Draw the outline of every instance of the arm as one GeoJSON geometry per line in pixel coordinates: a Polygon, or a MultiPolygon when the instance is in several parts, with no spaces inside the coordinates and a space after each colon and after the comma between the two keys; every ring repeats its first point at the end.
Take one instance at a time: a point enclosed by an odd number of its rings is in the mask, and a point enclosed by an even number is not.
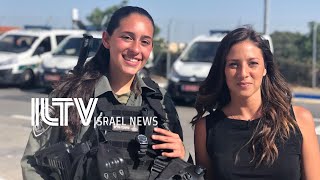
{"type": "Polygon", "coordinates": [[[23,156],[21,160],[21,164],[23,179],[29,180],[43,179],[47,179],[48,177],[48,173],[45,169],[38,166],[33,155],[39,150],[44,148],[44,147],[48,146],[49,142],[49,139],[52,131],[52,127],[47,128],[49,129],[44,128],[42,134],[35,134],[34,130],[30,133],[28,142],[25,149],[23,156]]]}
{"type": "Polygon", "coordinates": [[[183,134],[181,126],[177,112],[173,102],[170,96],[162,89],[160,89],[164,97],[161,103],[162,103],[164,109],[166,113],[167,119],[169,119],[169,127],[170,131],[164,129],[156,128],[155,127],[155,132],[159,133],[161,135],[154,135],[153,134],[152,139],[157,140],[164,142],[164,143],[156,145],[153,146],[154,149],[169,149],[173,151],[171,152],[165,152],[161,155],[168,157],[172,157],[173,158],[178,157],[186,161],[190,160],[192,162],[191,158],[190,153],[187,152],[184,146],[182,141],[183,137],[183,134]]]}
{"type": "Polygon", "coordinates": [[[196,122],[195,127],[194,138],[195,154],[196,164],[201,166],[202,167],[206,168],[206,172],[205,176],[207,180],[208,179],[212,180],[213,178],[212,170],[212,166],[209,155],[208,154],[206,146],[206,119],[203,117],[196,122]]]}
{"type": "Polygon", "coordinates": [[[294,107],[294,114],[295,114],[298,125],[303,137],[302,148],[302,157],[303,175],[304,179],[309,180],[314,180],[319,179],[320,175],[319,166],[320,168],[320,153],[319,146],[316,133],[315,132],[315,126],[313,118],[311,112],[301,107],[295,106],[294,107]]]}

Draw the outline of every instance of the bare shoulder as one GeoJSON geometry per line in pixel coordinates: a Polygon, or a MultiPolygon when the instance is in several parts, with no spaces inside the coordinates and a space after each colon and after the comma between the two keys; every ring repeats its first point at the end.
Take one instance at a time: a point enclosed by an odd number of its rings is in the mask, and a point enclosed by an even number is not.
{"type": "Polygon", "coordinates": [[[203,132],[201,133],[205,132],[206,126],[206,119],[207,118],[203,117],[199,119],[198,119],[195,124],[195,131],[198,133],[200,133],[203,132]]]}
{"type": "Polygon", "coordinates": [[[207,118],[203,117],[199,119],[198,119],[195,124],[194,134],[195,146],[202,146],[205,141],[206,143],[206,137],[207,139],[206,134],[207,134],[206,129],[206,119],[207,118]]]}
{"type": "Polygon", "coordinates": [[[314,130],[315,125],[314,122],[313,117],[310,111],[300,106],[293,106],[294,113],[298,124],[300,129],[309,130],[314,130]]]}
{"type": "Polygon", "coordinates": [[[194,144],[195,154],[196,164],[201,166],[207,169],[206,178],[207,179],[212,179],[212,165],[210,157],[208,153],[206,143],[207,139],[206,134],[206,117],[202,117],[196,121],[195,127],[194,138],[194,144]]]}

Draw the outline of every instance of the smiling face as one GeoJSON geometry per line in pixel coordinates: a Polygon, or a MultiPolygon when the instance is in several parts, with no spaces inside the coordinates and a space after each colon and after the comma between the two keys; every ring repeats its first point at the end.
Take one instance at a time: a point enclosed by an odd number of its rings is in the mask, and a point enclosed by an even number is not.
{"type": "Polygon", "coordinates": [[[227,85],[230,92],[231,99],[234,97],[246,97],[244,98],[252,97],[256,97],[261,98],[261,86],[263,77],[267,74],[265,67],[264,61],[261,49],[258,48],[252,41],[248,40],[244,40],[232,46],[226,58],[225,72],[226,80],[227,85]]]}
{"type": "Polygon", "coordinates": [[[128,16],[124,18],[120,22],[119,26],[114,30],[111,36],[106,32],[103,33],[103,44],[106,48],[110,50],[110,57],[109,72],[119,72],[124,74],[133,76],[141,69],[143,68],[147,61],[152,50],[153,46],[153,34],[154,30],[152,22],[145,16],[137,13],[133,13],[128,16]]]}

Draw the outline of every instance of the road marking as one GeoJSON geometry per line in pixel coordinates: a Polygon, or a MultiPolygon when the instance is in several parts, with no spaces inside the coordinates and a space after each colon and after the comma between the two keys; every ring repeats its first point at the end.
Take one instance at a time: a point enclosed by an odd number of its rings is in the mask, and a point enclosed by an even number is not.
{"type": "Polygon", "coordinates": [[[320,126],[317,126],[315,129],[317,135],[320,135],[320,126]]]}
{"type": "Polygon", "coordinates": [[[292,101],[295,102],[299,102],[311,104],[320,104],[320,100],[318,99],[314,99],[300,98],[293,98],[292,101]]]}
{"type": "MultiPolygon", "coordinates": [[[[18,115],[14,114],[14,115],[9,116],[12,118],[13,118],[25,120],[30,121],[31,120],[31,116],[18,115]]],[[[1,180],[1,179],[0,178],[0,180],[1,180]]]]}

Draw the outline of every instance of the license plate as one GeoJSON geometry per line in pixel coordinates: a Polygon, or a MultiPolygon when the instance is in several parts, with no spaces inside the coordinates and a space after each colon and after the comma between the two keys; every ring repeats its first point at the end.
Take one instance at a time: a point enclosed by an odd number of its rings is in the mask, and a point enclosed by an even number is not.
{"type": "Polygon", "coordinates": [[[61,76],[59,75],[45,75],[44,78],[46,81],[59,81],[61,78],[61,76]]]}
{"type": "Polygon", "coordinates": [[[182,85],[182,87],[181,87],[183,91],[190,92],[197,92],[199,89],[199,85],[182,85]]]}

